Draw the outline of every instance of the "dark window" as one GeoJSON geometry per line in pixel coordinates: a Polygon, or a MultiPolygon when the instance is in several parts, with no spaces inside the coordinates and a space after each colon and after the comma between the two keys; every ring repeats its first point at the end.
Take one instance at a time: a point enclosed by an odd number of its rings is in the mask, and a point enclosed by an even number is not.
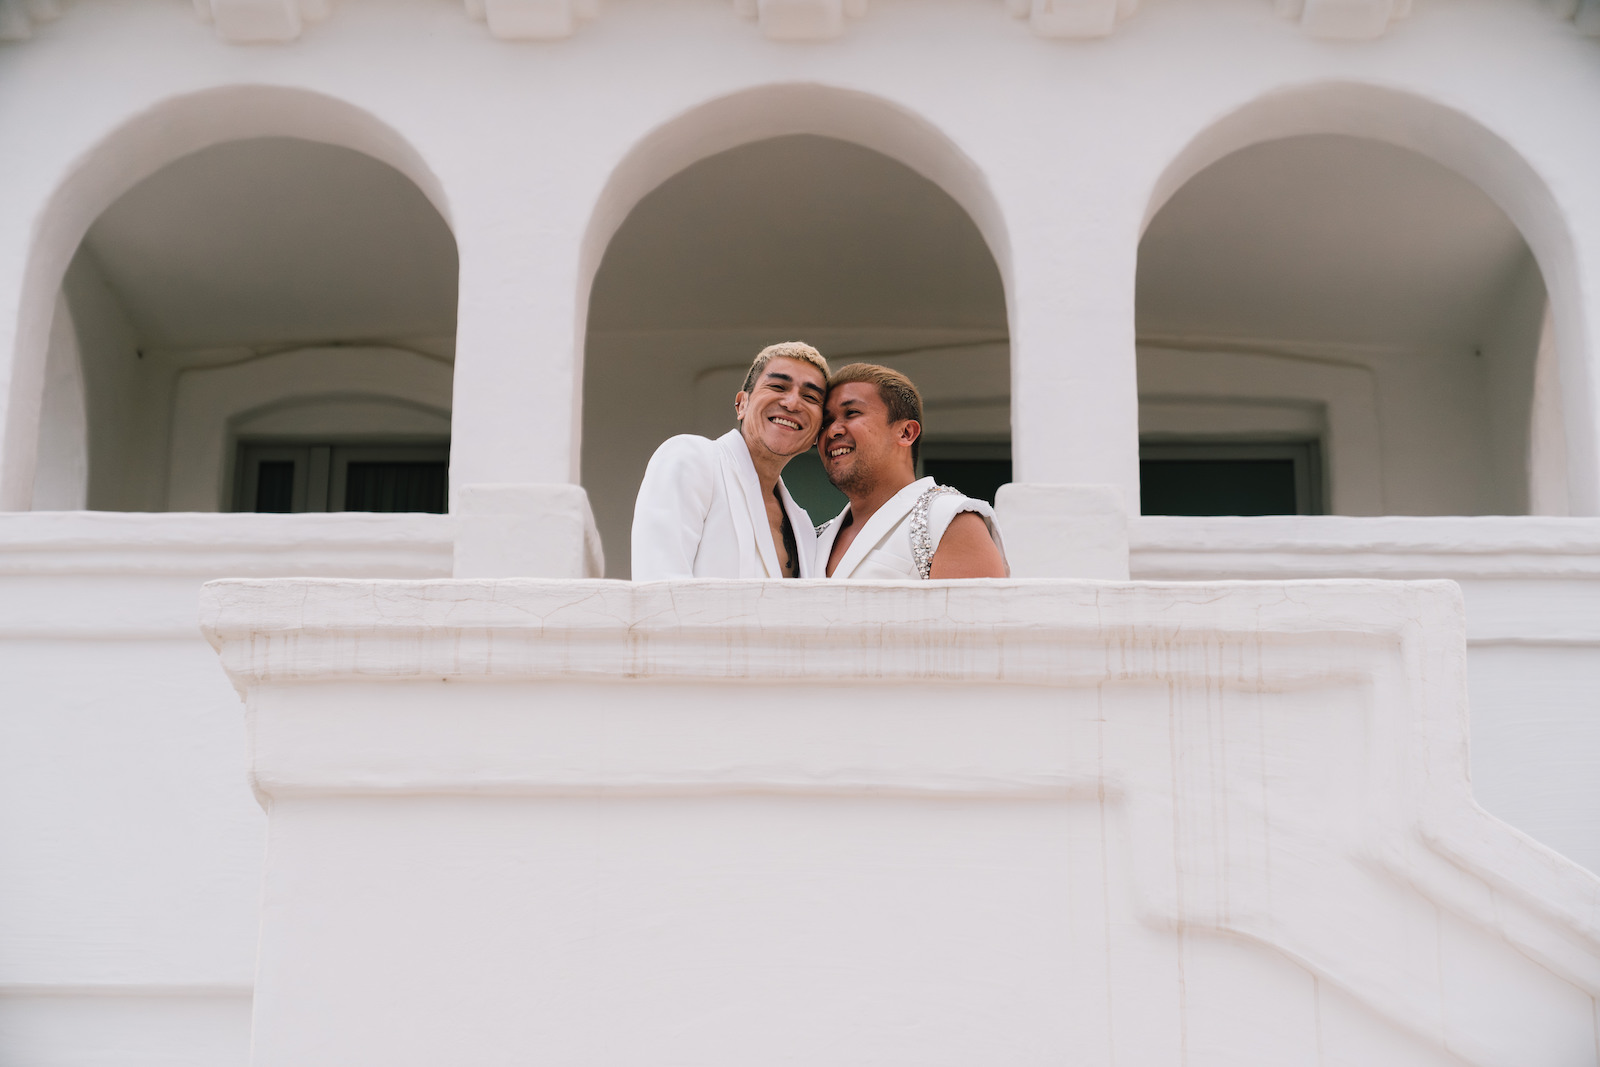
{"type": "Polygon", "coordinates": [[[424,512],[441,513],[445,511],[447,470],[445,462],[366,462],[350,462],[347,467],[344,510],[375,512],[424,512]]]}
{"type": "Polygon", "coordinates": [[[258,466],[254,510],[258,512],[275,513],[287,513],[292,511],[295,465],[292,460],[263,460],[258,466]]]}
{"type": "Polygon", "coordinates": [[[448,443],[334,443],[258,442],[240,444],[235,494],[236,510],[266,512],[366,511],[371,512],[446,512],[448,494],[448,443]]]}
{"type": "Polygon", "coordinates": [[[1321,513],[1320,450],[1315,442],[1269,443],[1164,442],[1141,446],[1141,514],[1149,515],[1216,516],[1250,516],[1321,513]]]}
{"type": "Polygon", "coordinates": [[[933,477],[938,484],[951,486],[969,497],[994,503],[998,488],[1012,480],[1012,462],[1009,441],[935,441],[923,442],[921,462],[923,475],[933,477]]]}
{"type": "Polygon", "coordinates": [[[929,459],[924,460],[924,475],[933,477],[938,484],[952,486],[967,496],[993,503],[999,487],[1012,481],[1012,465],[1010,460],[988,459],[929,459]]]}

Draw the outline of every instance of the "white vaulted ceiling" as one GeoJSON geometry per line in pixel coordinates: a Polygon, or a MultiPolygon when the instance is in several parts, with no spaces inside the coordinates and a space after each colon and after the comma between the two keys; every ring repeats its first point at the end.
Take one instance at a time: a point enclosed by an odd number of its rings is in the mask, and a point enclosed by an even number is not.
{"type": "Polygon", "coordinates": [[[114,203],[92,226],[85,241],[146,344],[173,348],[454,335],[458,254],[448,226],[416,186],[390,166],[351,150],[289,138],[266,138],[227,143],[184,157],[140,183],[114,203]]]}
{"type": "Polygon", "coordinates": [[[1208,168],[1179,190],[1151,222],[1140,246],[1137,297],[1138,330],[1141,336],[1184,336],[1462,348],[1480,343],[1528,254],[1526,243],[1506,215],[1471,182],[1419,154],[1371,140],[1321,134],[1268,142],[1239,151],[1208,168]]]}
{"type": "Polygon", "coordinates": [[[967,214],[935,184],[882,154],[838,140],[799,134],[745,145],[701,161],[666,181],[638,204],[611,241],[593,287],[591,330],[721,327],[975,327],[1006,331],[1005,299],[999,273],[984,240],[967,214]]]}

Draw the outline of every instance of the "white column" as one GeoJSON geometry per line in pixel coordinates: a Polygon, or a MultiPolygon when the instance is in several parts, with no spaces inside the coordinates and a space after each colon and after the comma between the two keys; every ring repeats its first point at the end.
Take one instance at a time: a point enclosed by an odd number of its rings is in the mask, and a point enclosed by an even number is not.
{"type": "Polygon", "coordinates": [[[577,306],[579,249],[589,206],[581,194],[544,174],[542,184],[531,174],[479,158],[451,181],[452,209],[460,259],[460,288],[452,423],[451,508],[460,521],[455,572],[458,577],[595,577],[603,571],[603,558],[586,494],[578,484],[579,383],[581,374],[580,310],[577,306]]]}
{"type": "Polygon", "coordinates": [[[1025,167],[1027,185],[1006,204],[1013,244],[1010,288],[1012,339],[1012,442],[1015,483],[998,502],[1015,576],[1127,578],[1126,516],[1138,513],[1138,411],[1134,321],[1134,289],[1138,235],[1143,208],[1120,169],[1104,165],[1107,155],[1095,152],[1097,167],[1069,167],[1060,158],[1036,160],[1025,167]]]}

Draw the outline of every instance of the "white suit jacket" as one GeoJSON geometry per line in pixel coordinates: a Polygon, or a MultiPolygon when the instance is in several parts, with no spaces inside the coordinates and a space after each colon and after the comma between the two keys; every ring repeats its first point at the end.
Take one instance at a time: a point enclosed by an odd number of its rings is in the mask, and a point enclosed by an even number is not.
{"type": "MultiPolygon", "coordinates": [[[[677,435],[663,443],[650,460],[636,500],[632,532],[632,578],[637,581],[689,578],[783,578],[755,468],[738,428],[713,441],[696,435],[677,435]]],[[[809,515],[794,501],[780,478],[779,491],[795,535],[800,577],[811,577],[815,556],[815,532],[809,515]]]]}
{"type": "MultiPolygon", "coordinates": [[[[858,532],[831,576],[837,579],[920,580],[911,539],[912,513],[918,498],[936,485],[933,477],[925,477],[906,486],[876,511],[858,532]]],[[[928,509],[928,539],[935,550],[956,515],[966,511],[976,512],[984,519],[1004,558],[1004,548],[992,509],[987,503],[955,492],[942,492],[931,499],[928,509]]],[[[818,576],[826,575],[827,562],[838,534],[850,510],[848,503],[841,513],[817,530],[815,571],[818,576]]]]}

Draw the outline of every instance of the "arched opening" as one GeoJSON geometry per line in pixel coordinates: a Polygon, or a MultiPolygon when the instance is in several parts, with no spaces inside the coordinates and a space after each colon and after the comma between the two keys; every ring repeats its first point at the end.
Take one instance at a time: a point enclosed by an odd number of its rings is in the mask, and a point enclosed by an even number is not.
{"type": "MultiPolygon", "coordinates": [[[[796,133],[739,144],[686,166],[642,197],[610,239],[590,293],[584,383],[582,474],[607,551],[609,576],[626,578],[633,499],[649,457],[664,438],[687,431],[714,437],[733,428],[732,401],[751,357],[771,342],[800,338],[818,346],[835,366],[861,359],[897,367],[917,381],[926,402],[925,472],[991,497],[1010,470],[1009,345],[1004,287],[996,260],[974,220],[941,186],[894,158],[857,143],[811,133],[796,133]]],[[[812,453],[791,463],[784,479],[818,522],[843,506],[812,453]]]]}
{"type": "Polygon", "coordinates": [[[33,507],[142,511],[444,511],[458,259],[451,230],[428,196],[393,165],[351,148],[281,135],[214,143],[172,161],[124,191],[89,224],[64,273],[48,346],[33,489],[33,507]]]}
{"type": "Polygon", "coordinates": [[[1360,86],[1322,86],[1269,98],[1219,123],[1176,160],[1157,192],[1139,250],[1137,294],[1142,508],[1145,514],[1569,514],[1591,508],[1587,384],[1581,317],[1561,297],[1573,284],[1569,243],[1548,192],[1506,144],[1460,116],[1422,101],[1360,86]]]}

